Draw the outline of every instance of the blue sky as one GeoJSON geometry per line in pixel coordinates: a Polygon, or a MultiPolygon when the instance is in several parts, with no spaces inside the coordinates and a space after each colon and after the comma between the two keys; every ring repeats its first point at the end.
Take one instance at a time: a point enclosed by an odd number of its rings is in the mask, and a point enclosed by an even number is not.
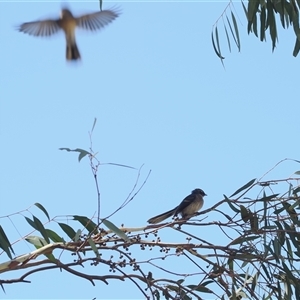
{"type": "MultiPolygon", "coordinates": [[[[92,216],[97,208],[96,191],[88,160],[84,159],[78,164],[77,154],[57,150],[61,147],[90,149],[89,133],[96,116],[97,122],[93,136],[93,148],[101,162],[119,163],[137,168],[142,167],[140,185],[151,169],[151,174],[144,188],[130,204],[110,219],[114,224],[135,227],[144,226],[149,218],[175,206],[196,187],[202,188],[208,195],[205,204],[205,209],[223,199],[223,194],[229,195],[252,178],[259,178],[282,158],[299,159],[298,134],[299,128],[298,113],[300,106],[297,95],[299,59],[292,56],[294,37],[292,30],[279,30],[278,48],[272,54],[270,39],[264,44],[246,33],[247,26],[241,4],[234,3],[240,20],[239,25],[242,48],[241,54],[235,48],[230,55],[227,50],[226,37],[222,34],[226,70],[222,66],[212,49],[211,36],[212,25],[223,11],[228,2],[148,2],[104,1],[103,10],[117,5],[122,9],[122,15],[99,33],[78,31],[77,42],[83,59],[78,65],[65,62],[65,41],[62,33],[50,38],[36,38],[16,31],[14,27],[21,23],[49,17],[57,17],[61,4],[55,1],[42,2],[10,1],[0,3],[1,65],[0,129],[2,144],[0,160],[1,168],[1,223],[12,242],[31,231],[21,216],[4,217],[26,209],[35,202],[43,204],[52,217],[77,214],[92,216]]],[[[108,286],[98,282],[94,288],[85,280],[55,270],[32,275],[30,284],[6,285],[4,299],[29,298],[91,298],[141,298],[141,294],[129,283],[110,282],[108,286]]],[[[105,217],[119,207],[133,187],[138,171],[104,164],[98,172],[101,192],[101,216],[105,217]]],[[[287,161],[272,172],[268,178],[285,178],[300,168],[297,164],[287,161]]],[[[97,1],[68,3],[74,14],[95,11],[100,7],[97,1]]],[[[16,255],[32,251],[32,247],[24,242],[17,242],[16,255]]],[[[43,215],[34,207],[29,211],[46,221],[43,215]]],[[[14,278],[18,273],[9,272],[1,278],[14,278]]],[[[137,254],[147,259],[152,252],[142,253],[137,249],[137,254]]],[[[207,229],[202,235],[211,236],[215,233],[207,229]]],[[[9,259],[2,253],[1,263],[9,259]]],[[[176,236],[166,235],[174,243],[176,236]]],[[[92,268],[92,273],[102,272],[92,268]]],[[[58,229],[53,223],[49,228],[58,229]]]]}

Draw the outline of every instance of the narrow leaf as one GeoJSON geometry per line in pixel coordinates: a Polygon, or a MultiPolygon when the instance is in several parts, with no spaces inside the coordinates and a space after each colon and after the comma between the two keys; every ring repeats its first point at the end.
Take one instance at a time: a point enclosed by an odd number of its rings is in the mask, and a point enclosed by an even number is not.
{"type": "Polygon", "coordinates": [[[73,149],[67,148],[59,148],[59,150],[64,150],[70,152],[78,152],[80,153],[78,159],[80,163],[81,159],[87,155],[92,155],[91,153],[85,150],[78,148],[71,150],[73,149]]]}
{"type": "Polygon", "coordinates": [[[41,210],[42,210],[50,222],[50,218],[48,213],[44,207],[44,206],[39,203],[35,203],[34,205],[36,206],[41,210]]]}
{"type": "Polygon", "coordinates": [[[3,249],[9,258],[12,259],[11,251],[14,255],[15,254],[11,245],[1,225],[0,226],[0,248],[3,249]]]}
{"type": "Polygon", "coordinates": [[[129,239],[126,234],[114,225],[114,224],[107,220],[103,219],[102,221],[105,226],[115,233],[121,238],[126,241],[129,241],[129,239]]]}
{"type": "Polygon", "coordinates": [[[248,24],[250,24],[250,27],[252,23],[255,15],[258,13],[259,1],[248,1],[248,24]]]}
{"type": "Polygon", "coordinates": [[[243,9],[247,19],[248,21],[248,12],[243,1],[241,1],[242,3],[243,9]]]}
{"type": "Polygon", "coordinates": [[[235,16],[234,15],[232,11],[231,13],[232,19],[235,31],[235,33],[237,40],[238,47],[239,53],[241,48],[240,45],[240,41],[238,28],[235,16]]]}
{"type": "Polygon", "coordinates": [[[223,195],[226,200],[227,203],[230,207],[235,213],[239,213],[240,211],[241,210],[237,208],[232,204],[230,199],[225,196],[227,195],[223,195]]]}
{"type": "Polygon", "coordinates": [[[89,244],[94,252],[97,258],[101,257],[100,256],[100,254],[97,247],[96,246],[96,245],[92,239],[90,237],[88,240],[89,244]]]}
{"type": "Polygon", "coordinates": [[[97,118],[94,118],[94,120],[91,132],[93,132],[94,129],[97,121],[97,118]]]}
{"type": "Polygon", "coordinates": [[[240,188],[230,196],[230,198],[238,194],[242,191],[253,185],[256,180],[257,179],[253,179],[251,180],[246,184],[240,188]]]}
{"type": "Polygon", "coordinates": [[[229,37],[226,26],[225,27],[225,23],[224,25],[225,31],[228,44],[229,50],[231,53],[231,46],[229,37]]]}
{"type": "Polygon", "coordinates": [[[272,42],[272,51],[274,51],[276,45],[277,35],[276,23],[274,14],[273,7],[271,1],[267,1],[267,9],[268,13],[267,20],[267,25],[269,26],[269,30],[272,42]]]}
{"type": "Polygon", "coordinates": [[[231,24],[227,16],[226,15],[227,20],[231,33],[236,45],[237,45],[238,48],[238,42],[233,31],[231,24]]]}
{"type": "Polygon", "coordinates": [[[260,30],[260,40],[263,41],[265,40],[265,34],[266,24],[265,26],[266,18],[266,11],[265,7],[262,7],[261,13],[260,16],[260,21],[261,25],[260,30]]]}
{"type": "MultiPolygon", "coordinates": [[[[300,48],[300,42],[298,38],[296,38],[296,40],[293,52],[293,56],[296,57],[298,55],[300,48]]],[[[296,171],[297,175],[299,175],[300,175],[300,174],[297,173],[296,171]]]]}
{"type": "Polygon", "coordinates": [[[293,194],[295,195],[300,192],[300,187],[297,187],[297,188],[293,190],[293,194]]]}
{"type": "MultiPolygon", "coordinates": [[[[277,197],[279,194],[272,194],[274,195],[267,196],[263,195],[265,196],[255,201],[265,202],[268,202],[277,197]]],[[[279,201],[277,200],[275,199],[275,201],[279,201]]]]}
{"type": "Polygon", "coordinates": [[[188,288],[192,290],[195,290],[199,292],[208,293],[213,293],[213,291],[206,287],[201,284],[202,285],[187,285],[188,288]]]}
{"type": "Polygon", "coordinates": [[[218,52],[221,54],[220,45],[219,41],[218,30],[217,25],[215,28],[215,33],[217,45],[218,52]]]}
{"type": "Polygon", "coordinates": [[[258,37],[257,22],[257,17],[258,16],[254,15],[252,27],[253,29],[253,31],[256,37],[258,37]]]}
{"type": "Polygon", "coordinates": [[[251,213],[248,209],[247,210],[245,206],[241,205],[240,204],[241,213],[241,217],[244,222],[245,222],[249,221],[251,214],[251,213]]]}
{"type": "Polygon", "coordinates": [[[80,240],[82,232],[80,229],[78,229],[75,236],[74,241],[76,242],[80,240]]]}
{"type": "Polygon", "coordinates": [[[65,241],[59,236],[58,235],[57,233],[49,229],[46,229],[47,234],[50,239],[55,243],[59,243],[61,242],[61,243],[65,241]]]}
{"type": "Polygon", "coordinates": [[[62,223],[58,223],[61,228],[68,236],[68,237],[74,241],[76,234],[76,233],[73,228],[66,224],[62,223]]]}
{"type": "Polygon", "coordinates": [[[73,219],[79,221],[88,231],[91,235],[91,233],[96,234],[98,233],[97,226],[92,220],[84,216],[75,215],[74,214],[73,219]]]}
{"type": "Polygon", "coordinates": [[[29,224],[30,225],[36,230],[38,230],[36,225],[32,220],[27,217],[25,217],[25,219],[29,224]]]}
{"type": "Polygon", "coordinates": [[[225,58],[225,57],[222,56],[221,53],[219,53],[216,47],[213,35],[213,31],[211,36],[212,38],[212,42],[214,50],[216,54],[221,60],[225,58]]]}
{"type": "Polygon", "coordinates": [[[230,242],[228,246],[231,245],[241,244],[245,241],[250,241],[254,240],[258,238],[260,238],[260,236],[256,235],[258,236],[254,236],[244,237],[245,236],[239,237],[231,242],[230,242]]]}
{"type": "Polygon", "coordinates": [[[32,244],[38,249],[42,247],[47,245],[48,244],[45,239],[42,238],[37,236],[28,236],[24,239],[28,242],[32,244]]]}
{"type": "Polygon", "coordinates": [[[34,216],[33,215],[33,220],[36,225],[37,230],[39,231],[47,242],[50,243],[50,241],[46,231],[45,228],[40,220],[34,216]]]}

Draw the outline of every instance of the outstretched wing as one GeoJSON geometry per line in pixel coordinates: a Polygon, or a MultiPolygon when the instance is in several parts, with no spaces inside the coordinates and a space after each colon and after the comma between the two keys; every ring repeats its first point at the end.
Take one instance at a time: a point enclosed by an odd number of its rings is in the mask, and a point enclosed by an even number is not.
{"type": "Polygon", "coordinates": [[[102,29],[104,27],[110,23],[117,18],[120,14],[120,10],[118,9],[111,9],[109,10],[105,10],[94,13],[83,15],[79,17],[76,18],[76,22],[78,27],[80,27],[84,29],[91,30],[93,31],[102,29]]]}
{"type": "Polygon", "coordinates": [[[41,21],[29,22],[21,24],[18,28],[19,31],[35,36],[50,36],[54,34],[59,31],[60,28],[57,20],[45,20],[41,21]]]}

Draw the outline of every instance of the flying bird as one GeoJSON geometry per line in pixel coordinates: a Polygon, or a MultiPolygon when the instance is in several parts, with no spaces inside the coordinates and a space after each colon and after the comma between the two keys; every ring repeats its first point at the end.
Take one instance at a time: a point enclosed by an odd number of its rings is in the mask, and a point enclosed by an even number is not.
{"type": "Polygon", "coordinates": [[[197,188],[192,191],[191,194],[184,198],[180,204],[173,209],[161,214],[151,218],[148,221],[148,223],[153,224],[159,223],[168,218],[171,216],[176,216],[180,213],[182,215],[183,219],[187,219],[191,217],[201,209],[204,203],[204,201],[203,197],[206,196],[205,192],[201,189],[197,188]]]}
{"type": "Polygon", "coordinates": [[[22,32],[35,36],[50,36],[56,33],[61,30],[63,30],[65,34],[66,42],[66,60],[76,60],[80,59],[80,53],[77,46],[75,36],[75,31],[76,27],[82,28],[84,29],[93,31],[100,30],[117,18],[120,14],[120,10],[118,8],[110,9],[82,15],[78,17],[74,17],[69,9],[63,8],[59,19],[48,19],[31,22],[24,23],[20,25],[17,29],[22,32]]]}

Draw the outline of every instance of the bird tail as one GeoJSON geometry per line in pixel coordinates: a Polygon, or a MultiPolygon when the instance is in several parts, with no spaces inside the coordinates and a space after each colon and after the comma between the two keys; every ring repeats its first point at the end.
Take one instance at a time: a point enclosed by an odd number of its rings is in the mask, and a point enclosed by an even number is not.
{"type": "Polygon", "coordinates": [[[80,59],[80,53],[78,49],[77,45],[74,41],[74,43],[67,43],[66,54],[67,61],[68,60],[76,60],[80,59]]]}
{"type": "Polygon", "coordinates": [[[174,215],[176,208],[161,214],[149,219],[148,222],[148,223],[153,224],[159,223],[173,215],[174,215]]]}

